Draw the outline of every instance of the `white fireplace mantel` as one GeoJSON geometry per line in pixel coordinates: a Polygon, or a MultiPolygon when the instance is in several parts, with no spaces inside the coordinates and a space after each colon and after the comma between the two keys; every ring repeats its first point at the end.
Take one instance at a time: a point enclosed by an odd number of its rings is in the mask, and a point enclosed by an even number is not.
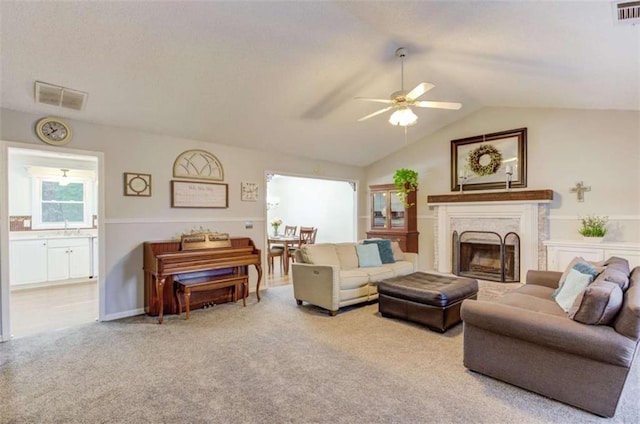
{"type": "Polygon", "coordinates": [[[448,273],[452,272],[452,236],[454,231],[460,233],[464,231],[494,231],[503,237],[508,232],[515,230],[520,238],[520,281],[524,282],[527,271],[531,269],[540,269],[540,265],[544,260],[544,248],[542,241],[546,231],[546,203],[552,202],[553,194],[552,190],[539,190],[535,196],[531,195],[532,191],[525,192],[479,193],[454,195],[429,196],[429,204],[437,209],[437,216],[435,234],[435,266],[438,272],[448,273]]]}

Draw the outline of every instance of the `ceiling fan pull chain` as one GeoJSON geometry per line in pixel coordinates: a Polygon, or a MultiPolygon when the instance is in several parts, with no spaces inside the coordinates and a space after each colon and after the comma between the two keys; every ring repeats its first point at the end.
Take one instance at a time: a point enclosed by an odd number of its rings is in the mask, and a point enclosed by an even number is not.
{"type": "Polygon", "coordinates": [[[404,55],[402,55],[401,58],[401,92],[404,93],[404,55]]]}

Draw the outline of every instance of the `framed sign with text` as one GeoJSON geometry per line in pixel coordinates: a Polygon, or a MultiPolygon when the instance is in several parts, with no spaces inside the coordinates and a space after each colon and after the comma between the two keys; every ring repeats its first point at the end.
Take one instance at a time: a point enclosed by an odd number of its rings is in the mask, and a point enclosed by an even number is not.
{"type": "Polygon", "coordinates": [[[171,207],[178,208],[228,208],[228,184],[220,183],[209,183],[171,180],[171,207]]]}

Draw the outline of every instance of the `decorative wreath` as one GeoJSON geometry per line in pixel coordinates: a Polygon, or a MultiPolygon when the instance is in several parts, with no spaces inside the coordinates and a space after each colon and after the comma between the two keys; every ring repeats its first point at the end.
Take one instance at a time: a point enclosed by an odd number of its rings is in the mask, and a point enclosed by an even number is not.
{"type": "Polygon", "coordinates": [[[478,147],[469,153],[467,160],[470,170],[479,176],[487,176],[496,173],[502,163],[502,155],[494,146],[487,144],[483,144],[478,147]],[[486,155],[490,157],[490,162],[484,166],[480,162],[481,158],[486,155]]]}

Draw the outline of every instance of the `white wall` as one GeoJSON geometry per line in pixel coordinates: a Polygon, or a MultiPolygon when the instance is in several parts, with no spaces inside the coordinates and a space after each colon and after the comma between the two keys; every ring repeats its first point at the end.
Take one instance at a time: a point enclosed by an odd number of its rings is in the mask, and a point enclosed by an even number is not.
{"type": "MultiPolygon", "coordinates": [[[[100,225],[106,225],[106,319],[141,313],[143,306],[142,242],[169,239],[185,231],[201,226],[236,236],[250,236],[257,246],[263,250],[265,229],[264,175],[266,170],[298,175],[308,175],[310,169],[317,170],[314,174],[331,178],[361,181],[364,175],[363,169],[262,151],[257,151],[216,144],[215,140],[199,141],[140,132],[120,128],[103,126],[75,120],[67,120],[73,128],[73,139],[66,147],[105,153],[105,217],[99,217],[100,225]],[[170,185],[174,160],[180,153],[190,149],[204,149],[215,155],[224,167],[225,183],[229,183],[229,209],[187,209],[170,207],[170,185]],[[152,174],[152,197],[128,197],[123,195],[123,172],[135,172],[152,174]],[[243,181],[259,183],[259,198],[257,202],[240,202],[240,186],[243,181]],[[254,221],[253,229],[245,229],[244,221],[254,221]]],[[[42,116],[4,109],[0,109],[1,117],[0,140],[42,145],[35,135],[34,125],[42,116]]],[[[251,290],[255,289],[256,275],[251,274],[251,290]]]]}
{"type": "MultiPolygon", "coordinates": [[[[267,211],[268,222],[277,217],[283,220],[283,224],[279,231],[283,232],[285,225],[313,227],[318,228],[316,243],[324,243],[356,241],[356,223],[354,217],[356,207],[352,185],[348,182],[323,179],[275,175],[268,184],[268,195],[279,198],[279,204],[267,211]]],[[[270,224],[268,230],[272,231],[270,224]]]]}
{"type": "MultiPolygon", "coordinates": [[[[580,239],[578,216],[592,213],[610,216],[608,240],[640,242],[640,113],[627,111],[609,111],[529,108],[486,108],[412,144],[395,154],[367,167],[366,185],[392,182],[392,174],[401,166],[419,171],[418,213],[418,229],[420,233],[420,269],[433,269],[433,213],[426,201],[427,195],[451,193],[450,180],[450,140],[523,127],[528,127],[528,189],[553,189],[554,201],[550,205],[550,239],[580,239]],[[577,196],[569,191],[579,180],[591,188],[582,204],[576,201],[577,196]]],[[[369,221],[361,218],[360,228],[365,228],[369,221]]]]}

